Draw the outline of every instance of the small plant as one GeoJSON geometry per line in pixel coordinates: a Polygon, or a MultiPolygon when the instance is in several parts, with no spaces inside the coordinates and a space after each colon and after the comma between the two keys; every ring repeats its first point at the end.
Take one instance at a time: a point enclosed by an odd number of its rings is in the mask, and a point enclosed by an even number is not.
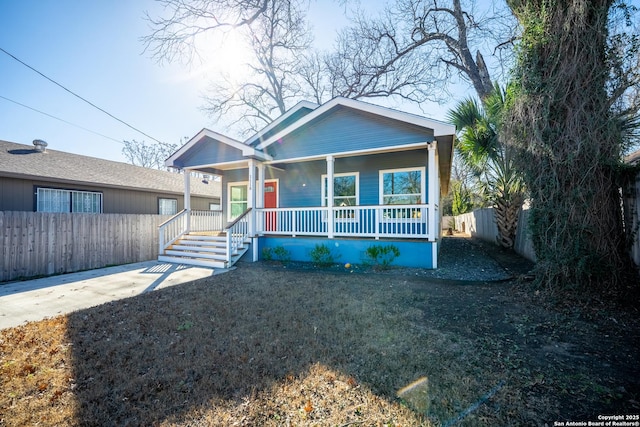
{"type": "Polygon", "coordinates": [[[274,248],[273,249],[273,253],[276,259],[284,263],[289,262],[291,259],[290,251],[280,245],[274,248]]]}
{"type": "Polygon", "coordinates": [[[373,265],[374,269],[379,269],[384,270],[388,269],[395,259],[400,256],[400,250],[394,245],[388,245],[384,246],[380,245],[371,245],[365,252],[365,257],[364,264],[373,265]]]}
{"type": "Polygon", "coordinates": [[[177,327],[177,331],[186,331],[190,329],[193,325],[194,324],[190,321],[184,321],[177,327]]]}
{"type": "Polygon", "coordinates": [[[274,255],[273,250],[272,248],[264,247],[262,250],[262,259],[266,261],[271,261],[274,259],[274,255]]]}
{"type": "Polygon", "coordinates": [[[335,263],[336,258],[329,247],[325,244],[316,244],[314,248],[310,251],[310,256],[315,266],[322,267],[327,267],[335,263]]]}
{"type": "Polygon", "coordinates": [[[262,249],[262,259],[266,261],[279,261],[283,263],[289,262],[291,259],[290,253],[287,249],[280,245],[273,248],[266,247],[262,249]]]}

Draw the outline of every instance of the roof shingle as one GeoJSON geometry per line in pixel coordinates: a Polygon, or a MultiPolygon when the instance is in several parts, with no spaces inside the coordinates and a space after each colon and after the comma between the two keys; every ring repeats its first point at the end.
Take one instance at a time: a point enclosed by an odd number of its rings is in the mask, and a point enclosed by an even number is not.
{"type": "MultiPolygon", "coordinates": [[[[184,178],[182,174],[146,168],[124,163],[48,149],[44,152],[39,152],[32,146],[0,140],[0,176],[33,179],[58,182],[71,182],[80,184],[130,189],[132,190],[184,194],[184,178]]],[[[191,178],[191,195],[221,197],[221,184],[216,181],[210,181],[207,185],[197,179],[191,178]]]]}

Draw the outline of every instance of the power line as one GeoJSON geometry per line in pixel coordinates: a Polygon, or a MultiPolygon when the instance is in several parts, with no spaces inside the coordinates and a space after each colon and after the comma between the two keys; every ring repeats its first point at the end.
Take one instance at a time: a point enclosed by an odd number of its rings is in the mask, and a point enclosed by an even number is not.
{"type": "Polygon", "coordinates": [[[16,101],[0,95],[0,98],[36,112],[57,120],[91,133],[116,142],[122,144],[123,142],[114,138],[105,135],[68,121],[45,112],[34,108],[16,101]]]}
{"type": "Polygon", "coordinates": [[[61,84],[42,73],[10,53],[0,47],[0,51],[1,51],[23,65],[35,72],[56,85],[63,89],[69,93],[83,101],[107,115],[130,128],[139,133],[159,143],[163,143],[155,138],[140,130],[115,116],[103,109],[81,96],[77,94],[61,84]]]}

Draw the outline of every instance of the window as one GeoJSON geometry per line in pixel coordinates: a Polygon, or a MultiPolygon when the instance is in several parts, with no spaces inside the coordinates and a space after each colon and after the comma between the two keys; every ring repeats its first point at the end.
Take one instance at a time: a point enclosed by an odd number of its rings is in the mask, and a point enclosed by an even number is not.
{"type": "Polygon", "coordinates": [[[37,188],[37,212],[68,212],[91,213],[102,213],[102,193],[96,192],[69,190],[45,188],[37,188]]]}
{"type": "MultiPolygon", "coordinates": [[[[354,206],[358,205],[359,189],[359,173],[342,173],[334,175],[334,193],[333,206],[354,206]]],[[[322,175],[322,202],[323,206],[327,206],[327,175],[322,175]]]]}
{"type": "Polygon", "coordinates": [[[425,186],[425,168],[418,168],[414,169],[408,169],[386,170],[380,171],[381,203],[385,205],[419,204],[424,202],[425,186]]]}
{"type": "Polygon", "coordinates": [[[228,215],[230,221],[240,216],[243,212],[247,210],[248,206],[248,192],[247,183],[230,183],[228,187],[229,212],[228,215]]]}
{"type": "Polygon", "coordinates": [[[177,212],[177,199],[159,198],[159,205],[158,203],[159,208],[158,211],[160,215],[175,215],[177,212]]]}

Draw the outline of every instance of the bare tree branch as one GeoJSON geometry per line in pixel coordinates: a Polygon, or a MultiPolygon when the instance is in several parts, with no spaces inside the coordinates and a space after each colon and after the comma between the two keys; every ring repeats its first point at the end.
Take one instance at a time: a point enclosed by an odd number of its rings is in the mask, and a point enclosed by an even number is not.
{"type": "Polygon", "coordinates": [[[247,39],[255,59],[255,63],[246,64],[251,71],[250,76],[242,82],[234,83],[229,78],[218,84],[214,84],[209,92],[204,109],[214,119],[227,118],[243,135],[260,129],[282,114],[303,96],[302,87],[303,61],[299,60],[310,47],[312,41],[305,17],[298,3],[282,1],[272,1],[261,15],[245,28],[247,39]]]}
{"type": "Polygon", "coordinates": [[[126,158],[128,162],[134,165],[155,169],[164,170],[166,169],[164,162],[168,157],[174,153],[177,148],[177,144],[160,143],[148,145],[143,141],[130,140],[132,141],[123,141],[124,146],[122,150],[122,153],[126,158]]]}
{"type": "Polygon", "coordinates": [[[489,70],[480,49],[489,49],[488,41],[494,40],[493,51],[506,47],[505,40],[511,40],[516,29],[513,17],[498,13],[487,18],[476,13],[473,7],[464,8],[460,0],[398,0],[378,19],[369,19],[361,13],[356,18],[354,26],[340,33],[338,44],[338,51],[326,61],[332,87],[332,94],[356,98],[383,96],[396,96],[419,103],[427,100],[438,101],[446,92],[452,69],[465,80],[469,81],[481,98],[485,98],[493,89],[489,70]]]}
{"type": "Polygon", "coordinates": [[[197,37],[205,33],[226,28],[237,28],[249,25],[256,21],[260,15],[264,13],[271,2],[275,0],[155,0],[162,5],[168,16],[153,17],[146,12],[146,17],[152,32],[141,39],[145,46],[144,51],[151,54],[152,58],[159,62],[181,60],[189,63],[198,54],[195,43],[197,37]]]}

